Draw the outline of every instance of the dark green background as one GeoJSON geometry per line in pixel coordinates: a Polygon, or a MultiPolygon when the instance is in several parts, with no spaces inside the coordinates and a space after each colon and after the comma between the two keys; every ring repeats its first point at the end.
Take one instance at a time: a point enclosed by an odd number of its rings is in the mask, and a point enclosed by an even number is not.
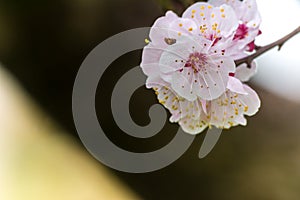
{"type": "MultiPolygon", "coordinates": [[[[73,84],[77,71],[85,57],[94,47],[107,38],[122,31],[139,27],[150,26],[156,18],[164,14],[164,10],[168,8],[174,9],[180,14],[183,8],[179,0],[174,2],[159,0],[155,1],[127,0],[45,0],[41,1],[33,0],[22,1],[14,0],[0,1],[0,60],[8,70],[14,74],[37,103],[74,137],[74,142],[81,146],[76,133],[72,118],[71,102],[73,84]]],[[[251,84],[258,92],[262,100],[262,108],[256,116],[248,119],[248,127],[237,127],[223,133],[220,140],[210,155],[200,160],[197,156],[204,134],[199,134],[190,149],[177,161],[171,165],[159,171],[145,174],[129,174],[110,170],[125,181],[132,189],[145,199],[273,199],[300,199],[300,140],[299,105],[277,97],[251,84]]],[[[167,124],[159,134],[152,138],[146,140],[131,138],[120,131],[113,122],[110,109],[110,97],[113,85],[126,71],[140,63],[141,51],[134,51],[123,56],[114,62],[106,72],[97,93],[97,112],[102,125],[111,139],[121,147],[134,151],[143,152],[159,148],[172,139],[178,127],[176,124],[167,124]]],[[[132,116],[137,123],[141,125],[148,123],[147,113],[149,106],[156,102],[153,92],[142,87],[133,95],[130,107],[132,116]]]]}

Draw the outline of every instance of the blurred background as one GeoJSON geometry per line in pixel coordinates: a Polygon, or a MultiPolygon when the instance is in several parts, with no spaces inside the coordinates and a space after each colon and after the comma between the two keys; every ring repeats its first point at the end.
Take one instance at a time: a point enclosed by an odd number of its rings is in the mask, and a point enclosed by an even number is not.
{"type": "MultiPolygon", "coordinates": [[[[76,74],[83,60],[94,47],[110,36],[129,29],[149,26],[169,8],[180,14],[184,8],[193,2],[188,0],[64,0],[24,1],[10,0],[0,2],[0,100],[0,200],[61,199],[229,199],[275,199],[300,199],[300,48],[300,35],[296,36],[285,44],[280,52],[273,50],[258,58],[258,73],[250,85],[256,89],[262,101],[262,107],[257,115],[248,119],[248,127],[237,127],[223,133],[218,143],[210,154],[203,159],[198,159],[198,152],[205,134],[198,135],[189,150],[179,159],[169,166],[159,171],[143,174],[129,174],[109,169],[94,159],[86,150],[81,143],[76,132],[72,117],[72,89],[76,74]]],[[[112,141],[122,148],[137,152],[145,152],[157,149],[168,143],[174,136],[178,128],[177,124],[166,124],[160,133],[149,139],[137,139],[124,134],[114,123],[110,109],[110,97],[114,84],[127,71],[140,63],[141,51],[134,51],[123,56],[116,60],[105,73],[99,84],[96,97],[96,107],[99,120],[104,130],[112,141]]],[[[258,0],[258,5],[263,18],[262,33],[256,43],[263,45],[278,39],[299,26],[300,0],[275,1],[267,0],[258,0]]],[[[157,102],[154,93],[142,87],[134,93],[130,106],[131,115],[137,124],[146,125],[149,121],[147,113],[150,106],[157,102]]]]}

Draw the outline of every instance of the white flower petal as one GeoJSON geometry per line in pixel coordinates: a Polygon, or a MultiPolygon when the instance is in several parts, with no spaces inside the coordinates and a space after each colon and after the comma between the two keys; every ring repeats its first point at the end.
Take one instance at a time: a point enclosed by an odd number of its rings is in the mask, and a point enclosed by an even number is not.
{"type": "Polygon", "coordinates": [[[249,94],[239,94],[228,90],[220,97],[210,102],[208,109],[209,111],[207,116],[207,120],[209,124],[215,126],[219,128],[229,128],[233,126],[239,125],[246,125],[247,123],[246,119],[245,119],[244,115],[254,115],[258,110],[260,106],[260,101],[256,93],[250,88],[246,85],[244,85],[244,90],[249,94]]]}
{"type": "Polygon", "coordinates": [[[169,110],[172,115],[170,118],[170,122],[179,122],[180,126],[182,127],[184,131],[190,134],[196,134],[201,132],[209,125],[201,117],[205,116],[201,108],[200,102],[199,100],[193,101],[188,101],[176,95],[176,94],[169,86],[168,88],[168,83],[162,81],[158,79],[153,79],[152,83],[153,82],[158,82],[152,85],[157,95],[157,97],[160,103],[169,110]]]}
{"type": "Polygon", "coordinates": [[[185,98],[189,101],[192,101],[196,100],[197,97],[195,93],[194,93],[192,89],[192,84],[191,86],[190,82],[187,77],[184,73],[178,71],[173,74],[172,79],[171,85],[175,92],[179,94],[180,96],[185,98]]]}
{"type": "Polygon", "coordinates": [[[162,54],[163,50],[155,47],[152,43],[151,43],[144,47],[142,57],[142,61],[140,65],[145,75],[150,76],[158,76],[160,71],[159,68],[159,61],[162,54]]]}
{"type": "Polygon", "coordinates": [[[247,125],[247,121],[245,117],[244,116],[240,116],[240,115],[236,117],[235,120],[236,123],[241,125],[246,126],[247,125]]]}
{"type": "Polygon", "coordinates": [[[182,109],[180,101],[180,97],[171,89],[169,84],[158,78],[150,80],[149,81],[149,85],[147,86],[152,86],[153,90],[154,89],[157,96],[157,98],[161,104],[169,110],[172,115],[170,118],[170,122],[178,122],[182,117],[182,109]]]}
{"type": "Polygon", "coordinates": [[[189,7],[185,10],[182,16],[184,18],[186,18],[194,20],[197,24],[199,26],[203,24],[207,20],[211,13],[211,8],[212,10],[213,6],[207,3],[201,2],[197,2],[189,7]]]}
{"type": "Polygon", "coordinates": [[[248,95],[244,95],[240,96],[240,101],[245,105],[244,107],[244,111],[246,115],[251,116],[257,113],[260,107],[261,103],[259,98],[256,92],[248,86],[244,84],[244,88],[248,95]]]}
{"type": "MultiPolygon", "coordinates": [[[[211,70],[202,74],[202,78],[204,82],[205,90],[209,90],[208,91],[209,96],[204,96],[203,99],[208,100],[212,100],[218,98],[219,96],[223,94],[226,89],[225,85],[228,80],[228,75],[221,78],[220,74],[214,71],[211,70]]],[[[203,95],[208,93],[204,91],[203,95]]],[[[200,94],[201,96],[199,97],[202,97],[201,93],[200,94]]]]}
{"type": "Polygon", "coordinates": [[[238,79],[234,77],[229,77],[227,88],[228,89],[232,92],[234,92],[240,94],[247,94],[247,93],[244,88],[242,82],[238,79]]]}
{"type": "Polygon", "coordinates": [[[210,0],[207,2],[215,6],[221,6],[222,4],[226,4],[232,7],[235,11],[237,15],[239,20],[240,20],[244,23],[245,22],[251,22],[251,24],[256,23],[257,26],[259,26],[261,19],[260,15],[258,11],[256,0],[242,0],[244,1],[236,0],[214,0],[210,0]]]}
{"type": "Polygon", "coordinates": [[[169,26],[169,36],[172,38],[179,38],[182,36],[188,36],[197,35],[199,34],[199,30],[197,25],[194,20],[183,18],[179,18],[177,19],[172,21],[169,26]]]}
{"type": "Polygon", "coordinates": [[[249,27],[257,28],[260,25],[261,21],[261,17],[259,12],[258,9],[257,5],[256,0],[244,0],[243,3],[246,10],[242,16],[241,20],[244,22],[248,22],[247,25],[249,27]]]}
{"type": "Polygon", "coordinates": [[[233,34],[238,26],[238,20],[234,11],[230,6],[224,5],[220,7],[215,7],[207,3],[198,2],[194,4],[187,9],[183,14],[183,18],[189,18],[194,20],[197,24],[201,34],[208,38],[212,37],[215,38],[228,37],[233,34]]]}
{"type": "Polygon", "coordinates": [[[164,50],[159,61],[160,68],[161,72],[166,73],[174,72],[178,70],[183,68],[189,56],[193,51],[193,47],[197,44],[193,44],[190,38],[191,37],[186,37],[184,41],[179,41],[172,45],[170,45],[166,48],[164,50]]]}
{"type": "Polygon", "coordinates": [[[252,77],[256,74],[257,70],[256,63],[254,60],[251,64],[251,68],[248,68],[247,64],[243,64],[237,67],[235,74],[235,77],[239,79],[240,81],[245,82],[249,81],[251,77],[252,77]]]}
{"type": "Polygon", "coordinates": [[[234,10],[229,6],[224,4],[219,7],[216,7],[214,8],[210,18],[209,19],[211,27],[213,33],[215,33],[217,37],[228,37],[232,35],[234,33],[238,26],[238,19],[234,10]],[[212,26],[215,24],[217,24],[216,31],[215,29],[214,31],[212,26]],[[220,31],[220,32],[218,31],[219,29],[220,31]]]}
{"type": "Polygon", "coordinates": [[[223,56],[219,52],[215,54],[214,54],[209,57],[210,58],[209,63],[210,68],[215,70],[216,71],[220,71],[225,74],[228,75],[230,73],[235,73],[236,68],[235,63],[232,57],[227,56],[223,56]]]}
{"type": "Polygon", "coordinates": [[[235,66],[234,62],[231,58],[227,57],[222,57],[220,58],[216,56],[212,56],[208,62],[207,67],[206,65],[206,70],[200,73],[199,74],[198,83],[200,84],[193,84],[195,85],[193,89],[197,95],[201,98],[205,100],[212,100],[217,98],[225,92],[227,84],[228,84],[229,73],[233,73],[235,70],[235,66]]]}
{"type": "Polygon", "coordinates": [[[186,117],[179,121],[179,123],[183,130],[188,133],[193,135],[201,133],[201,132],[207,128],[208,124],[203,121],[204,120],[198,119],[196,120],[190,117],[186,117]]]}
{"type": "Polygon", "coordinates": [[[174,12],[170,11],[168,11],[165,16],[158,18],[154,23],[150,31],[150,32],[149,36],[152,43],[159,46],[163,47],[167,46],[167,45],[164,40],[170,36],[168,36],[169,28],[170,24],[175,20],[179,18],[178,17],[174,12]]]}
{"type": "Polygon", "coordinates": [[[207,101],[205,100],[200,100],[202,108],[205,114],[207,115],[207,101]]]}
{"type": "Polygon", "coordinates": [[[148,88],[161,87],[165,85],[167,85],[167,83],[162,79],[158,76],[149,76],[146,81],[146,87],[148,88]]]}

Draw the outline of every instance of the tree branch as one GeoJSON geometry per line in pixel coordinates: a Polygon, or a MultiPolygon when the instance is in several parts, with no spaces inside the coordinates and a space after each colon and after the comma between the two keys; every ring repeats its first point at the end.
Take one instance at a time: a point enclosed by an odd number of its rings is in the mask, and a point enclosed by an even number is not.
{"type": "Polygon", "coordinates": [[[244,63],[246,63],[249,69],[250,67],[251,69],[251,64],[255,58],[256,58],[262,54],[277,46],[278,46],[278,51],[281,50],[281,49],[284,44],[284,43],[297,34],[300,33],[300,25],[299,27],[287,35],[280,39],[268,45],[261,47],[256,47],[256,52],[244,58],[236,60],[235,62],[236,66],[238,66],[244,63]]]}

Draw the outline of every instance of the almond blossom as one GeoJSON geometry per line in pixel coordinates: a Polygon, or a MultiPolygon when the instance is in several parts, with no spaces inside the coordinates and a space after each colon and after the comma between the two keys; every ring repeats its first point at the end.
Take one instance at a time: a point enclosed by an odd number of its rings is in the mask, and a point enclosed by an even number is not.
{"type": "Polygon", "coordinates": [[[214,126],[218,128],[227,129],[233,126],[242,125],[246,126],[247,122],[244,115],[251,116],[258,112],[260,105],[260,101],[258,96],[255,91],[245,84],[243,84],[237,79],[233,77],[230,77],[226,90],[220,97],[211,101],[206,101],[202,99],[198,99],[194,101],[188,101],[177,94],[172,89],[169,84],[162,80],[156,79],[149,80],[149,86],[152,86],[160,103],[166,107],[171,112],[170,122],[178,122],[184,131],[191,134],[198,134],[208,127],[214,126]]]}
{"type": "MultiPolygon", "coordinates": [[[[177,122],[185,132],[192,134],[198,134],[208,127],[214,126],[220,128],[228,128],[238,125],[246,125],[245,115],[252,116],[257,112],[260,106],[260,101],[257,94],[248,86],[240,81],[248,81],[256,70],[256,65],[250,69],[243,65],[236,68],[234,60],[244,56],[246,50],[249,50],[249,43],[254,40],[258,32],[255,32],[253,27],[249,28],[250,19],[257,15],[249,15],[248,18],[237,15],[235,4],[218,4],[222,0],[216,1],[211,4],[207,3],[196,3],[191,6],[183,13],[182,17],[178,17],[174,12],[168,11],[165,16],[158,18],[152,27],[150,32],[148,45],[144,48],[142,58],[141,67],[143,71],[148,77],[146,83],[146,88],[153,88],[160,103],[171,112],[170,122],[177,122]]],[[[251,4],[244,3],[235,3],[241,7],[251,4]]],[[[258,28],[260,22],[255,20],[258,28]]]]}
{"type": "Polygon", "coordinates": [[[198,97],[207,100],[212,100],[222,95],[226,88],[229,76],[229,73],[235,73],[235,68],[234,59],[227,55],[226,48],[232,43],[230,43],[238,26],[238,21],[234,11],[231,7],[224,5],[221,7],[215,7],[206,3],[197,3],[186,10],[181,19],[172,12],[167,12],[166,16],[158,19],[154,24],[150,34],[150,43],[144,50],[141,66],[144,72],[148,77],[159,76],[171,85],[172,89],[182,97],[190,101],[195,101],[198,97]]]}

